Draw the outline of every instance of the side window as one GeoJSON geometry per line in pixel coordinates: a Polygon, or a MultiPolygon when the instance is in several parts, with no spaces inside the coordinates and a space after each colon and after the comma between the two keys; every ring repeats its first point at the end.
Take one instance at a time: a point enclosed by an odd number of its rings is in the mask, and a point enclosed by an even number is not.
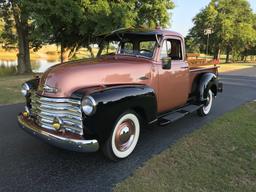
{"type": "Polygon", "coordinates": [[[160,56],[162,60],[162,58],[168,58],[169,57],[168,53],[170,52],[171,48],[171,42],[168,40],[164,40],[161,50],[160,56]]]}
{"type": "Polygon", "coordinates": [[[161,51],[161,59],[164,58],[169,57],[173,60],[182,60],[182,50],[181,41],[176,39],[168,39],[163,42],[163,45],[161,51]]]}

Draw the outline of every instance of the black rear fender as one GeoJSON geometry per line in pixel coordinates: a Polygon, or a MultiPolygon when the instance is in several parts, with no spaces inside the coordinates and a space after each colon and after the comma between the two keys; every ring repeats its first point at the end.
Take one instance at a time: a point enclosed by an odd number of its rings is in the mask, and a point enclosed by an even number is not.
{"type": "Polygon", "coordinates": [[[199,77],[198,84],[196,92],[197,92],[196,97],[197,95],[197,101],[202,102],[206,99],[208,91],[211,90],[215,96],[217,96],[218,90],[218,79],[216,75],[212,73],[204,73],[199,77]]]}

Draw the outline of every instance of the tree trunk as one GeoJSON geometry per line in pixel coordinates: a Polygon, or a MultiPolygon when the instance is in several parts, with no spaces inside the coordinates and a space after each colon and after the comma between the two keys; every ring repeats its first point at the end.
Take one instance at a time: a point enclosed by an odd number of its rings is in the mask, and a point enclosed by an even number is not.
{"type": "Polygon", "coordinates": [[[102,43],[99,47],[98,54],[97,52],[97,57],[98,57],[102,54],[104,47],[104,45],[102,43]]]}
{"type": "Polygon", "coordinates": [[[227,46],[226,51],[226,63],[229,63],[230,59],[230,48],[231,47],[227,46]]]}
{"type": "Polygon", "coordinates": [[[220,58],[220,49],[218,48],[216,49],[215,50],[214,55],[214,59],[219,60],[220,58]]]}
{"type": "Polygon", "coordinates": [[[243,53],[241,56],[241,61],[244,61],[245,59],[245,55],[243,53]]]}
{"type": "Polygon", "coordinates": [[[30,60],[29,42],[28,37],[28,27],[29,29],[28,23],[28,19],[23,17],[19,8],[17,5],[13,4],[12,7],[13,14],[15,22],[15,26],[17,31],[18,39],[18,46],[19,52],[17,55],[18,65],[17,69],[19,74],[30,73],[32,72],[30,60]]]}
{"type": "Polygon", "coordinates": [[[18,69],[18,74],[22,74],[26,73],[26,66],[24,57],[25,53],[25,52],[24,48],[23,43],[24,45],[22,37],[21,38],[19,34],[18,36],[18,47],[19,51],[17,55],[18,62],[17,71],[18,69]]]}
{"type": "Polygon", "coordinates": [[[92,59],[93,58],[95,57],[92,49],[90,45],[89,46],[88,44],[87,49],[90,53],[92,59]]]}
{"type": "Polygon", "coordinates": [[[19,52],[18,55],[18,72],[19,74],[30,73],[32,72],[30,60],[30,55],[29,44],[27,35],[26,31],[22,30],[23,31],[19,34],[17,35],[19,36],[18,39],[19,52]]]}
{"type": "Polygon", "coordinates": [[[60,55],[61,63],[65,62],[64,61],[64,54],[63,56],[64,52],[64,49],[62,43],[61,44],[61,57],[60,55]]]}
{"type": "Polygon", "coordinates": [[[68,48],[65,48],[61,42],[61,63],[68,61],[69,52],[68,48]]]}
{"type": "Polygon", "coordinates": [[[26,67],[24,68],[26,68],[25,73],[31,73],[32,71],[32,69],[30,59],[30,51],[29,47],[28,32],[28,27],[27,22],[26,24],[23,35],[23,39],[24,45],[23,43],[24,49],[24,63],[26,67]]]}

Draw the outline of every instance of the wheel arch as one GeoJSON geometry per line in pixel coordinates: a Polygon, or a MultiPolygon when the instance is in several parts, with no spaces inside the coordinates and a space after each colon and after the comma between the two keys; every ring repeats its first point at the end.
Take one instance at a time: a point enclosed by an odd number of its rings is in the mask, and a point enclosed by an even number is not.
{"type": "Polygon", "coordinates": [[[197,81],[194,82],[196,89],[196,100],[199,102],[204,102],[205,99],[209,90],[211,90],[214,94],[214,96],[217,96],[218,90],[218,77],[213,73],[204,73],[198,77],[197,81]]]}
{"type": "Polygon", "coordinates": [[[157,104],[156,95],[154,89],[146,85],[120,85],[118,86],[108,87],[104,89],[100,89],[94,92],[90,93],[90,96],[93,97],[97,104],[96,114],[85,118],[84,122],[85,128],[90,130],[88,131],[99,137],[98,140],[104,140],[108,137],[111,132],[115,122],[118,117],[124,112],[128,110],[132,110],[136,112],[145,123],[153,121],[157,118],[157,104]]]}
{"type": "Polygon", "coordinates": [[[136,107],[132,107],[130,110],[135,112],[139,117],[139,119],[141,123],[142,127],[148,123],[150,121],[148,115],[147,116],[145,108],[143,108],[139,106],[134,106],[136,107]]]}

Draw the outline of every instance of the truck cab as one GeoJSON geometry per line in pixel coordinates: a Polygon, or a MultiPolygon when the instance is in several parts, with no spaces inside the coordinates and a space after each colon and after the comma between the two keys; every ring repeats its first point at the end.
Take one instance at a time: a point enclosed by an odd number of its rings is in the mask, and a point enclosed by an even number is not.
{"type": "Polygon", "coordinates": [[[85,152],[95,151],[101,148],[105,155],[112,160],[127,158],[134,150],[139,138],[141,128],[152,124],[167,125],[195,111],[201,116],[205,116],[209,114],[212,108],[213,100],[222,89],[222,84],[218,79],[218,69],[217,65],[197,66],[191,66],[187,60],[186,55],[184,39],[179,33],[167,30],[141,30],[128,29],[124,30],[118,30],[99,38],[99,50],[97,58],[81,60],[63,63],[50,68],[40,77],[31,80],[23,84],[22,92],[26,100],[25,110],[17,118],[22,129],[58,147],[74,151],[85,152]]]}

